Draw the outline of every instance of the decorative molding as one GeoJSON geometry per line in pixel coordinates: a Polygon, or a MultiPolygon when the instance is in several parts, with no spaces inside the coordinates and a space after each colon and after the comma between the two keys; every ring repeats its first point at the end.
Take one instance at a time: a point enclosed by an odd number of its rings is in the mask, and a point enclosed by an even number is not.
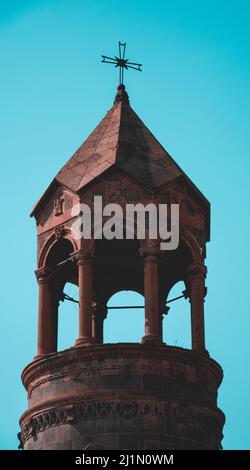
{"type": "MultiPolygon", "coordinates": [[[[101,344],[103,345],[92,345],[87,348],[71,348],[65,351],[50,354],[34,361],[25,368],[22,374],[22,379],[24,386],[28,389],[35,386],[40,381],[48,380],[43,375],[53,370],[54,371],[53,378],[68,375],[67,368],[75,367],[75,363],[82,363],[81,374],[87,375],[96,375],[101,369],[105,370],[105,360],[110,360],[114,361],[116,357],[122,357],[126,360],[130,360],[134,361],[144,359],[147,363],[147,368],[151,370],[155,369],[159,371],[159,363],[161,372],[168,367],[167,364],[174,363],[176,368],[179,364],[184,364],[187,368],[192,367],[205,369],[208,374],[212,375],[218,387],[222,380],[223,375],[222,370],[218,363],[211,359],[207,353],[202,355],[194,351],[162,344],[158,345],[126,344],[118,345],[101,344]],[[94,360],[95,364],[101,362],[103,366],[93,367],[86,367],[86,362],[94,360]],[[63,369],[57,371],[55,369],[63,369]],[[163,366],[164,362],[167,365],[163,366]]],[[[112,364],[113,371],[116,364],[112,364]]],[[[51,381],[52,375],[49,379],[51,381]]]]}
{"type": "Polygon", "coordinates": [[[91,420],[115,418],[123,418],[128,420],[134,418],[146,418],[152,416],[165,419],[166,426],[173,437],[186,437],[188,427],[188,434],[190,438],[194,437],[197,442],[206,441],[206,435],[217,435],[221,441],[222,436],[220,431],[225,419],[223,413],[218,409],[209,410],[201,407],[196,407],[184,402],[172,401],[174,402],[154,400],[124,400],[87,400],[80,402],[67,403],[50,409],[41,411],[21,422],[21,430],[20,442],[24,443],[44,430],[54,426],[77,423],[82,421],[91,420]]]}
{"type": "Polygon", "coordinates": [[[55,228],[54,232],[55,238],[56,240],[60,240],[63,236],[65,233],[65,227],[64,225],[60,225],[56,227],[55,228]]]}
{"type": "Polygon", "coordinates": [[[140,244],[139,253],[141,256],[145,257],[145,260],[148,257],[155,257],[157,260],[161,254],[160,249],[160,239],[154,239],[156,240],[146,238],[145,240],[140,240],[140,244]]]}
{"type": "Polygon", "coordinates": [[[38,283],[43,280],[47,280],[45,279],[47,278],[49,274],[49,271],[46,266],[39,268],[36,270],[35,271],[35,275],[37,279],[38,283]]]}
{"type": "Polygon", "coordinates": [[[69,404],[64,407],[64,410],[66,414],[66,424],[73,424],[75,422],[76,418],[76,412],[74,404],[69,404]]]}
{"type": "Polygon", "coordinates": [[[81,368],[79,363],[77,362],[72,364],[68,367],[67,374],[67,379],[70,381],[76,380],[79,376],[81,373],[81,368]]]}
{"type": "Polygon", "coordinates": [[[64,198],[62,197],[57,197],[54,201],[54,214],[55,216],[59,216],[59,215],[63,214],[63,208],[64,198]]]}
{"type": "Polygon", "coordinates": [[[71,242],[72,245],[74,250],[76,251],[79,249],[78,245],[76,241],[73,237],[70,226],[70,225],[63,224],[65,225],[60,225],[52,229],[48,232],[48,238],[47,238],[45,243],[39,253],[38,260],[38,268],[46,266],[46,263],[47,257],[50,251],[54,245],[62,236],[71,242]],[[56,235],[56,231],[57,233],[59,235],[56,235]]]}

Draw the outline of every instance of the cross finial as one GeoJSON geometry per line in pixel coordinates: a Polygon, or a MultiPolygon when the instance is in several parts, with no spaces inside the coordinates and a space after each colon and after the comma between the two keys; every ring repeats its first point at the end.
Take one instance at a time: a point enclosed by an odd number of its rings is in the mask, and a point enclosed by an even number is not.
{"type": "Polygon", "coordinates": [[[126,60],[125,57],[126,43],[123,43],[119,42],[119,57],[116,56],[113,58],[106,56],[102,55],[102,62],[106,63],[110,63],[114,65],[115,67],[119,67],[119,84],[123,84],[124,76],[124,69],[128,69],[129,68],[134,69],[141,72],[142,71],[141,66],[142,68],[142,64],[130,62],[127,58],[126,60]]]}

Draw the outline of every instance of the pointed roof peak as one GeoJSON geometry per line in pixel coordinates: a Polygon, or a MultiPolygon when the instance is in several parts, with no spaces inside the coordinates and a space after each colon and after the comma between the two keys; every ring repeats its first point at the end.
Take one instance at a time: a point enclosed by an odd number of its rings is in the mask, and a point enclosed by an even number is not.
{"type": "MultiPolygon", "coordinates": [[[[197,189],[177,164],[144,124],[129,104],[129,98],[123,83],[118,85],[114,104],[102,120],[58,173],[55,178],[56,184],[62,185],[74,192],[78,192],[91,182],[111,168],[119,169],[131,176],[140,183],[151,189],[159,187],[182,176],[204,200],[208,204],[204,197],[197,189]]],[[[32,213],[39,207],[44,199],[44,195],[32,213]]]]}
{"type": "Polygon", "coordinates": [[[182,176],[197,190],[193,184],[173,159],[157,140],[135,112],[129,103],[129,98],[124,85],[119,83],[114,104],[102,120],[63,167],[55,177],[55,181],[74,192],[79,192],[89,183],[110,169],[115,167],[123,171],[150,189],[159,187],[182,176]]]}
{"type": "Polygon", "coordinates": [[[114,102],[114,104],[120,102],[126,103],[129,104],[129,97],[126,91],[125,86],[124,84],[119,84],[117,88],[117,93],[114,102]]]}
{"type": "Polygon", "coordinates": [[[123,170],[142,183],[150,188],[159,186],[180,176],[181,170],[171,157],[164,149],[137,115],[129,104],[129,99],[124,84],[120,84],[117,89],[117,93],[114,104],[102,120],[64,166],[56,176],[56,180],[73,191],[78,192],[91,181],[102,174],[107,170],[114,166],[123,170]]]}

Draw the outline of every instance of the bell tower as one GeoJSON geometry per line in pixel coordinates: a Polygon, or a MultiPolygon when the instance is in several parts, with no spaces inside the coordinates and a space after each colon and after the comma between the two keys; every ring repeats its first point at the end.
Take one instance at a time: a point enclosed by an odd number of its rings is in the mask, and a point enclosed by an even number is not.
{"type": "MultiPolygon", "coordinates": [[[[59,172],[32,211],[37,224],[37,277],[39,297],[38,322],[38,344],[35,359],[23,369],[22,380],[28,395],[28,408],[20,418],[22,448],[29,450],[46,449],[220,449],[225,415],[217,406],[217,392],[223,377],[221,366],[210,357],[205,345],[204,310],[206,268],[205,264],[206,244],[210,235],[210,205],[208,201],[150,132],[131,107],[124,84],[120,84],[112,107],[90,135],[59,172]],[[92,215],[96,196],[102,197],[103,204],[118,204],[123,210],[129,204],[142,206],[166,204],[179,204],[179,243],[175,249],[162,251],[159,238],[150,239],[146,225],[145,239],[122,237],[108,239],[104,237],[81,238],[75,237],[74,224],[80,214],[74,209],[81,204],[88,206],[92,215]],[[145,330],[140,343],[104,344],[103,326],[108,313],[107,302],[112,295],[121,290],[133,290],[143,295],[145,300],[145,330]],[[185,284],[184,296],[187,300],[187,313],[190,317],[192,336],[192,350],[163,343],[163,317],[167,310],[166,304],[170,290],[181,279],[185,284]],[[79,331],[74,343],[69,349],[58,351],[57,346],[58,319],[60,315],[60,302],[65,298],[64,289],[66,282],[74,283],[79,288],[79,331]]],[[[98,222],[91,217],[92,228],[98,222]]],[[[105,214],[102,223],[109,219],[105,214]]],[[[130,317],[132,329],[134,320],[130,317]]]]}

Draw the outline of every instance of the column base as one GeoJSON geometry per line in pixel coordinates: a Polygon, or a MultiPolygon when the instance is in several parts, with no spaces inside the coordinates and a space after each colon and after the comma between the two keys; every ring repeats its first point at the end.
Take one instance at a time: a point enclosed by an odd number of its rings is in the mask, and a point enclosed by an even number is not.
{"type": "Polygon", "coordinates": [[[34,358],[34,360],[42,359],[42,358],[46,357],[47,354],[37,354],[34,358]]]}
{"type": "Polygon", "coordinates": [[[152,335],[151,334],[143,336],[141,340],[141,344],[163,344],[163,342],[159,335],[152,335]]]}
{"type": "Polygon", "coordinates": [[[41,358],[46,358],[48,355],[56,353],[58,351],[51,351],[49,352],[44,352],[37,354],[34,358],[34,360],[43,359],[41,358]]]}
{"type": "Polygon", "coordinates": [[[208,356],[210,357],[209,352],[204,348],[192,348],[192,351],[196,353],[201,355],[208,356]]]}
{"type": "Polygon", "coordinates": [[[94,344],[94,340],[91,338],[85,337],[82,337],[78,338],[75,342],[74,347],[89,346],[93,344],[94,344]]]}

